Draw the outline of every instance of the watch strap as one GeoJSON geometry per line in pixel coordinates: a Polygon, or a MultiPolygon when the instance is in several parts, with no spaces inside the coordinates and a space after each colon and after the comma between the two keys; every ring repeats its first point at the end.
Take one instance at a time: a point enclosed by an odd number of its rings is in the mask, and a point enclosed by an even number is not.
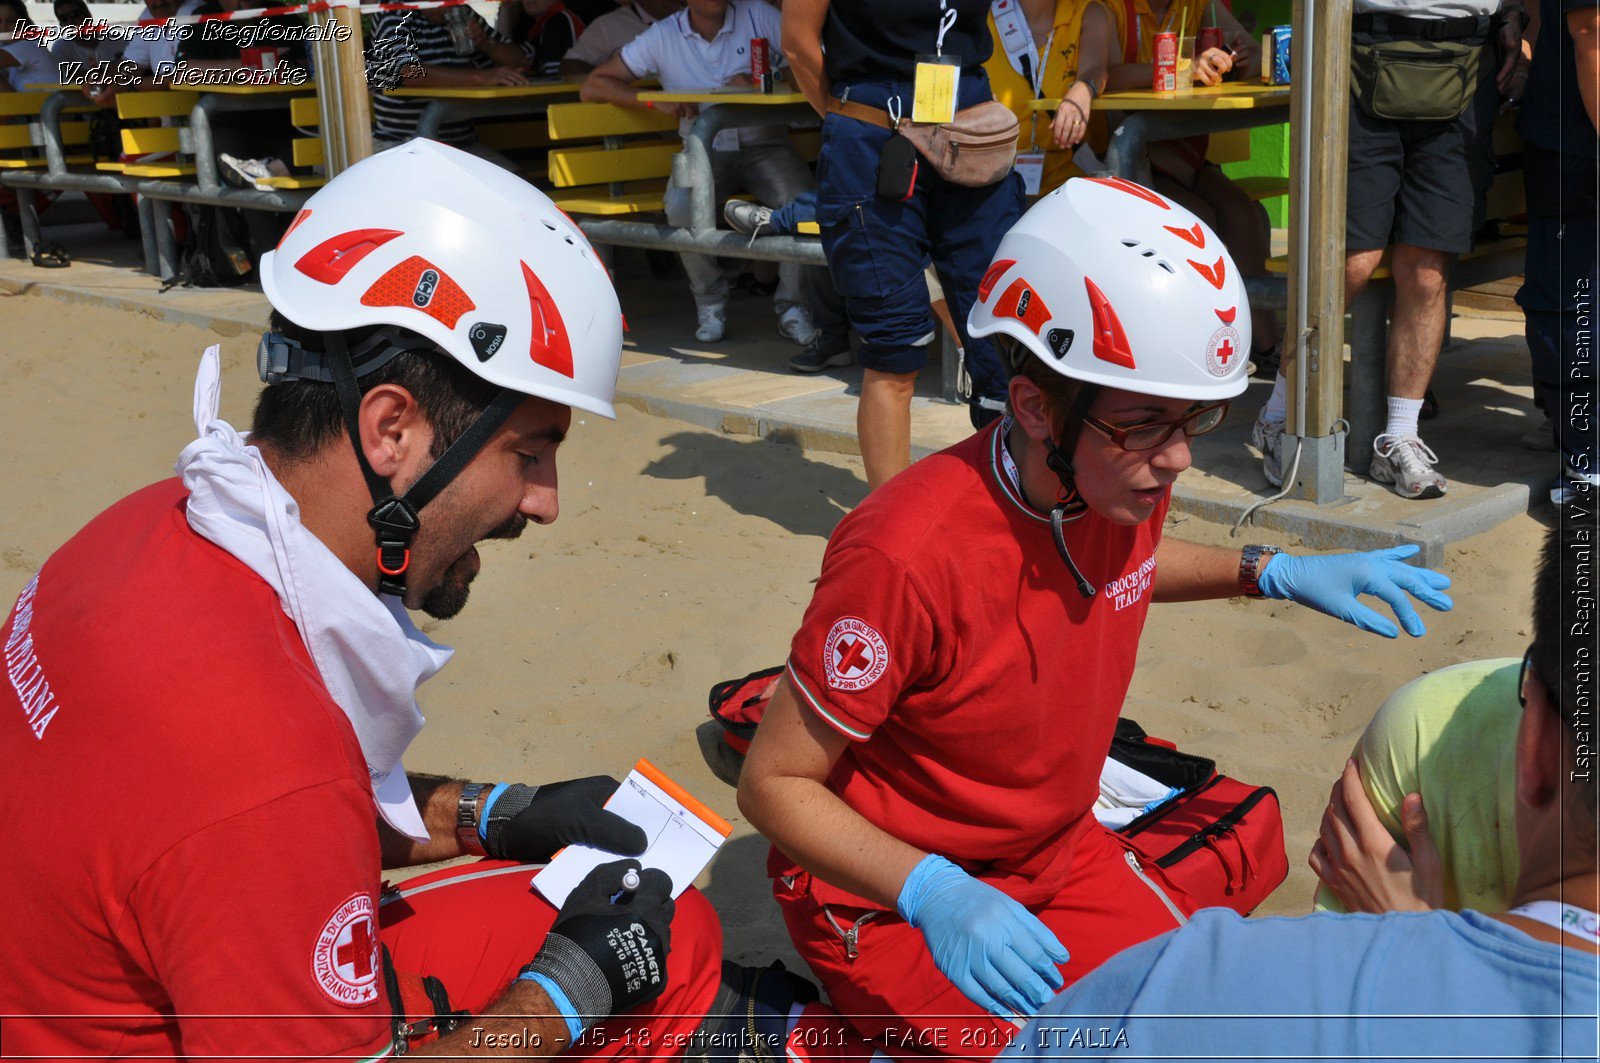
{"type": "Polygon", "coordinates": [[[481,783],[467,783],[463,785],[457,806],[455,829],[457,840],[465,854],[479,856],[486,855],[486,850],[478,829],[478,813],[480,801],[485,791],[490,788],[489,784],[481,783]]]}
{"type": "Polygon", "coordinates": [[[1238,575],[1238,579],[1242,592],[1246,597],[1258,599],[1264,597],[1259,586],[1259,580],[1262,569],[1272,556],[1282,552],[1278,547],[1260,544],[1245,545],[1241,553],[1238,575]]]}

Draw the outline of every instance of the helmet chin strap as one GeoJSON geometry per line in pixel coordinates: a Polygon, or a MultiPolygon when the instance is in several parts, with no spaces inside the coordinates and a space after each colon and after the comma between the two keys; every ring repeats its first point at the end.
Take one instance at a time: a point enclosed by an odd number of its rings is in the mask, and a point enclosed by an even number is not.
{"type": "Polygon", "coordinates": [[[359,410],[362,396],[349,350],[340,334],[325,334],[328,367],[336,387],[349,438],[374,504],[366,516],[376,538],[379,593],[404,598],[407,588],[406,577],[411,560],[411,545],[420,528],[420,512],[466,467],[526,396],[503,387],[493,401],[402,496],[395,493],[390,482],[376,473],[366,459],[360,437],[359,410]]]}
{"type": "Polygon", "coordinates": [[[1082,597],[1093,600],[1099,590],[1084,577],[1071,556],[1064,535],[1064,525],[1069,520],[1076,520],[1087,511],[1087,506],[1078,493],[1071,457],[1075,450],[1087,412],[1100,390],[1098,385],[1084,384],[1073,405],[1072,414],[1060,444],[1054,438],[1046,439],[1046,464],[1057,476],[1061,484],[1061,492],[1050,514],[1053,540],[1058,553],[1070,572],[1082,597]]]}

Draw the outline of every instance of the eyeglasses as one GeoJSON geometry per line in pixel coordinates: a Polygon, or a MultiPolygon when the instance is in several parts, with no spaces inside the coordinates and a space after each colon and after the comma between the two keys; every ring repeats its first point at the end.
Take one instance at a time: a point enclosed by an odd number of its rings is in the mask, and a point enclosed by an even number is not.
{"type": "Polygon", "coordinates": [[[1127,451],[1144,451],[1163,446],[1180,427],[1191,438],[1206,434],[1221,425],[1229,409],[1229,402],[1224,401],[1200,407],[1177,421],[1139,423],[1125,426],[1115,426],[1088,415],[1084,415],[1084,421],[1106,436],[1120,448],[1127,451]]]}

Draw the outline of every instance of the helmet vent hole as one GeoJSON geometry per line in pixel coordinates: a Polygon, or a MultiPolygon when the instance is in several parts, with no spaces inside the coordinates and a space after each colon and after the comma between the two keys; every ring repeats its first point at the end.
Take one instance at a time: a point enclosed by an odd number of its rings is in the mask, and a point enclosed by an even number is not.
{"type": "Polygon", "coordinates": [[[1139,244],[1139,240],[1124,238],[1121,242],[1123,246],[1130,248],[1136,248],[1139,244]]]}
{"type": "Polygon", "coordinates": [[[541,223],[550,231],[556,231],[557,227],[548,221],[541,219],[541,223]]]}
{"type": "Polygon", "coordinates": [[[1175,269],[1169,262],[1162,260],[1157,264],[1163,269],[1170,274],[1175,275],[1177,271],[1175,269]]]}
{"type": "Polygon", "coordinates": [[[1142,253],[1141,257],[1146,258],[1153,258],[1156,253],[1153,249],[1147,249],[1142,253]]]}
{"type": "Polygon", "coordinates": [[[575,246],[575,241],[569,236],[564,237],[565,243],[571,246],[575,246]]]}

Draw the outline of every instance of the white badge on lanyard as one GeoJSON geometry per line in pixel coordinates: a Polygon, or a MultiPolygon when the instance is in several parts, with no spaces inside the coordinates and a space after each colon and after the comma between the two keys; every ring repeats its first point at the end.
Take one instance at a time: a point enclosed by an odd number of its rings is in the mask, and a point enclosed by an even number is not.
{"type": "Polygon", "coordinates": [[[960,74],[961,57],[943,54],[943,40],[958,18],[957,12],[948,6],[950,0],[940,0],[941,15],[936,41],[936,52],[932,55],[917,55],[916,60],[913,93],[912,121],[918,123],[949,123],[955,116],[960,74]]]}
{"type": "Polygon", "coordinates": [[[1043,151],[1019,152],[1015,158],[1014,170],[1022,177],[1025,194],[1031,197],[1039,195],[1041,187],[1046,155],[1043,151]]]}

